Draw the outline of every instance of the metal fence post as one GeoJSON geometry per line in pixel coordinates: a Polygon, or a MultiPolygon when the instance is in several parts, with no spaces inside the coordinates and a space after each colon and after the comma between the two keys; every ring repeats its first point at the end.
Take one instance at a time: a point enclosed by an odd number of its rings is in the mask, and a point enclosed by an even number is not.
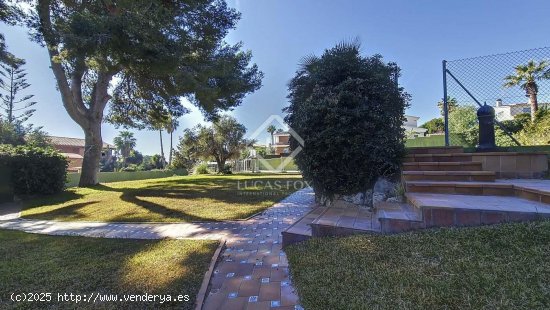
{"type": "Polygon", "coordinates": [[[448,118],[448,110],[447,89],[447,67],[446,69],[447,61],[445,60],[442,61],[443,77],[443,100],[444,120],[445,142],[445,146],[449,146],[449,137],[448,118]]]}

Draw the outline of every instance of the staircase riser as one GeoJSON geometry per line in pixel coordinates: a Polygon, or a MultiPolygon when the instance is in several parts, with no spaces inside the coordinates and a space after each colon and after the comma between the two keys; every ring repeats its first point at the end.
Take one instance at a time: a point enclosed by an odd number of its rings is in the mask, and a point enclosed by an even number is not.
{"type": "Polygon", "coordinates": [[[464,181],[472,181],[495,182],[495,175],[404,175],[403,177],[405,181],[464,181]]]}
{"type": "Polygon", "coordinates": [[[404,162],[465,162],[472,161],[472,156],[470,155],[467,155],[463,156],[423,156],[419,157],[407,156],[404,158],[404,162]]]}
{"type": "Polygon", "coordinates": [[[311,239],[311,236],[307,236],[299,234],[296,234],[288,232],[282,232],[282,246],[283,248],[289,245],[305,241],[311,239]]]}
{"type": "Polygon", "coordinates": [[[425,165],[411,166],[403,165],[403,171],[482,171],[482,164],[465,164],[463,165],[425,165]]]}
{"type": "Polygon", "coordinates": [[[435,147],[433,148],[412,148],[407,150],[408,154],[442,154],[459,153],[463,153],[464,149],[460,147],[459,148],[451,147],[435,147]]]}
{"type": "Polygon", "coordinates": [[[397,233],[427,228],[438,227],[458,227],[473,226],[488,225],[509,222],[522,222],[535,220],[539,219],[550,218],[550,214],[541,214],[525,212],[506,212],[479,210],[457,209],[422,208],[423,214],[423,222],[393,219],[380,219],[382,233],[397,233]]]}

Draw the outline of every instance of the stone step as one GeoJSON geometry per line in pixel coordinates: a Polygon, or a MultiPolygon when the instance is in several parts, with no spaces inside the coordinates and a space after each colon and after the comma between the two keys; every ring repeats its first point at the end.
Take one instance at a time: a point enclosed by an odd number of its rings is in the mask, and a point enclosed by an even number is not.
{"type": "Polygon", "coordinates": [[[495,181],[495,173],[491,171],[403,171],[402,174],[404,180],[407,181],[476,181],[491,182],[495,181]]]}
{"type": "Polygon", "coordinates": [[[365,208],[353,207],[340,208],[336,207],[329,207],[328,209],[310,224],[312,231],[312,237],[343,236],[366,233],[379,233],[380,231],[379,223],[377,219],[371,211],[365,208]]]}
{"type": "Polygon", "coordinates": [[[460,226],[473,226],[506,222],[510,222],[532,220],[540,218],[550,218],[550,204],[543,203],[519,197],[485,196],[459,195],[422,193],[407,193],[406,196],[409,203],[419,209],[422,213],[423,221],[427,227],[460,226]]]}
{"type": "Polygon", "coordinates": [[[550,204],[550,189],[549,187],[550,181],[542,180],[527,182],[520,182],[526,180],[496,180],[496,182],[471,182],[449,181],[405,181],[406,192],[421,193],[446,194],[465,195],[505,196],[514,196],[534,201],[550,204]]]}
{"type": "Polygon", "coordinates": [[[415,147],[407,148],[407,154],[440,154],[459,153],[463,153],[464,151],[463,147],[459,146],[443,146],[439,147],[415,147]]]}
{"type": "Polygon", "coordinates": [[[402,164],[403,171],[482,171],[482,162],[466,161],[468,162],[407,162],[402,164]]]}
{"type": "Polygon", "coordinates": [[[472,161],[472,153],[449,153],[447,154],[414,154],[406,155],[404,159],[404,163],[413,162],[465,162],[472,161]]]}
{"type": "Polygon", "coordinates": [[[284,247],[288,245],[308,240],[312,237],[312,232],[310,224],[322,214],[326,211],[327,207],[319,207],[315,208],[305,215],[299,220],[282,232],[282,246],[284,247]]]}

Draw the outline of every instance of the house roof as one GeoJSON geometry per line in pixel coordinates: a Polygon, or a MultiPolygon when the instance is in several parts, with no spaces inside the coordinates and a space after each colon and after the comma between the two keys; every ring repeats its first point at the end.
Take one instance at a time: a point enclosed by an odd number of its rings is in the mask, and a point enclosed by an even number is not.
{"type": "MultiPolygon", "coordinates": [[[[63,146],[84,147],[85,145],[85,141],[84,139],[76,138],[65,137],[53,136],[48,136],[48,137],[53,145],[63,146]]],[[[104,142],[103,144],[103,148],[113,149],[116,148],[112,145],[104,142]]]]}
{"type": "Polygon", "coordinates": [[[287,131],[281,131],[283,132],[278,132],[274,133],[274,136],[288,136],[291,134],[287,131]]]}
{"type": "Polygon", "coordinates": [[[405,115],[406,118],[409,118],[415,120],[417,120],[421,117],[409,115],[405,115]]]}

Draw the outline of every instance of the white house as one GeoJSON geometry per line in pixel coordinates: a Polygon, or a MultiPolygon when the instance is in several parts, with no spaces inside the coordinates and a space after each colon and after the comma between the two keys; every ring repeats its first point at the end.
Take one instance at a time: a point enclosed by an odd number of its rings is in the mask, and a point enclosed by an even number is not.
{"type": "MultiPolygon", "coordinates": [[[[500,121],[513,120],[516,115],[524,113],[531,114],[531,108],[530,103],[518,103],[504,104],[501,99],[497,99],[494,106],[495,114],[496,119],[500,121]]],[[[538,103],[538,108],[550,107],[550,103],[538,103]]]]}
{"type": "Polygon", "coordinates": [[[418,127],[418,120],[420,117],[415,116],[405,115],[406,119],[402,126],[405,130],[408,139],[413,139],[417,137],[422,137],[426,135],[427,129],[418,127]]]}

